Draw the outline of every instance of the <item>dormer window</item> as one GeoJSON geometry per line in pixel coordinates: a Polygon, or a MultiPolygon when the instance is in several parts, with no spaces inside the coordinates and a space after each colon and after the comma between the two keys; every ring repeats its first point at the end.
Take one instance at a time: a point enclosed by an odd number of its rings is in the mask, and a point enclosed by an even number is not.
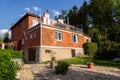
{"type": "Polygon", "coordinates": [[[33,19],[33,21],[32,25],[35,26],[38,24],[38,20],[37,19],[33,19]]]}

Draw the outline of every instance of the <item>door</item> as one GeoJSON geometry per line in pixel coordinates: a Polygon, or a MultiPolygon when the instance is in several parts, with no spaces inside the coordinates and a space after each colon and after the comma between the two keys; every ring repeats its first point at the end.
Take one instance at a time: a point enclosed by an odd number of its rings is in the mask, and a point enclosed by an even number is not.
{"type": "Polygon", "coordinates": [[[75,57],[75,49],[72,49],[71,52],[72,57],[75,57]]]}
{"type": "Polygon", "coordinates": [[[34,48],[30,48],[28,51],[28,61],[35,61],[36,49],[34,48]]]}

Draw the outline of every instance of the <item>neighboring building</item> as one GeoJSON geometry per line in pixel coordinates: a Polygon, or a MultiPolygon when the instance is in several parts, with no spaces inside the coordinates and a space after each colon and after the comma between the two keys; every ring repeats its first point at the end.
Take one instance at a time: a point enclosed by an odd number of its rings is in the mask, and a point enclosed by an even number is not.
{"type": "Polygon", "coordinates": [[[38,62],[47,61],[51,59],[51,56],[55,56],[57,60],[62,59],[63,59],[80,56],[84,55],[83,50],[83,46],[82,48],[83,43],[87,41],[91,41],[91,39],[83,34],[83,33],[82,29],[79,29],[79,30],[70,25],[63,23],[63,20],[59,19],[58,21],[52,20],[51,21],[49,13],[50,12],[46,11],[43,16],[39,17],[41,16],[32,13],[28,13],[25,15],[16,23],[11,27],[12,33],[12,41],[14,44],[13,46],[15,50],[22,50],[24,55],[24,60],[27,62],[38,62]]]}

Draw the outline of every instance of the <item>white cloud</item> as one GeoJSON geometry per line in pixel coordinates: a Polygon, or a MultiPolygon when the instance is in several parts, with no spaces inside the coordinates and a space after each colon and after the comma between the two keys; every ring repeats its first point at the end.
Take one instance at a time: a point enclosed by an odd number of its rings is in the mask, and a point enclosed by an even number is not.
{"type": "Polygon", "coordinates": [[[52,10],[52,11],[54,15],[55,16],[61,15],[60,14],[60,12],[55,10],[52,10]]]}
{"type": "Polygon", "coordinates": [[[33,7],[33,10],[37,12],[41,10],[41,9],[37,7],[33,7]]]}
{"type": "Polygon", "coordinates": [[[4,35],[7,31],[9,34],[9,38],[11,35],[11,31],[10,31],[7,29],[1,29],[0,32],[0,36],[4,36],[4,35]]]}
{"type": "Polygon", "coordinates": [[[2,29],[1,31],[0,29],[0,34],[4,34],[9,31],[7,30],[9,29],[2,29]]]}
{"type": "Polygon", "coordinates": [[[30,8],[27,7],[23,9],[26,10],[24,11],[30,12],[30,8]]]}

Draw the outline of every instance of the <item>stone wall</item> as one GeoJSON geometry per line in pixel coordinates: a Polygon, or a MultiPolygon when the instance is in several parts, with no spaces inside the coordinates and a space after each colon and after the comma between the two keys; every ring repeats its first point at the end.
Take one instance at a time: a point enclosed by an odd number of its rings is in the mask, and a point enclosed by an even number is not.
{"type": "MultiPolygon", "coordinates": [[[[54,57],[56,57],[56,60],[67,59],[72,57],[71,50],[74,48],[51,48],[53,47],[50,48],[46,47],[42,47],[41,49],[42,55],[41,53],[42,59],[42,63],[43,61],[47,61],[51,60],[52,55],[54,57]],[[49,51],[50,51],[50,52],[49,53],[49,51]]],[[[75,51],[75,57],[80,57],[84,55],[83,50],[82,48],[76,48],[75,51]]]]}

